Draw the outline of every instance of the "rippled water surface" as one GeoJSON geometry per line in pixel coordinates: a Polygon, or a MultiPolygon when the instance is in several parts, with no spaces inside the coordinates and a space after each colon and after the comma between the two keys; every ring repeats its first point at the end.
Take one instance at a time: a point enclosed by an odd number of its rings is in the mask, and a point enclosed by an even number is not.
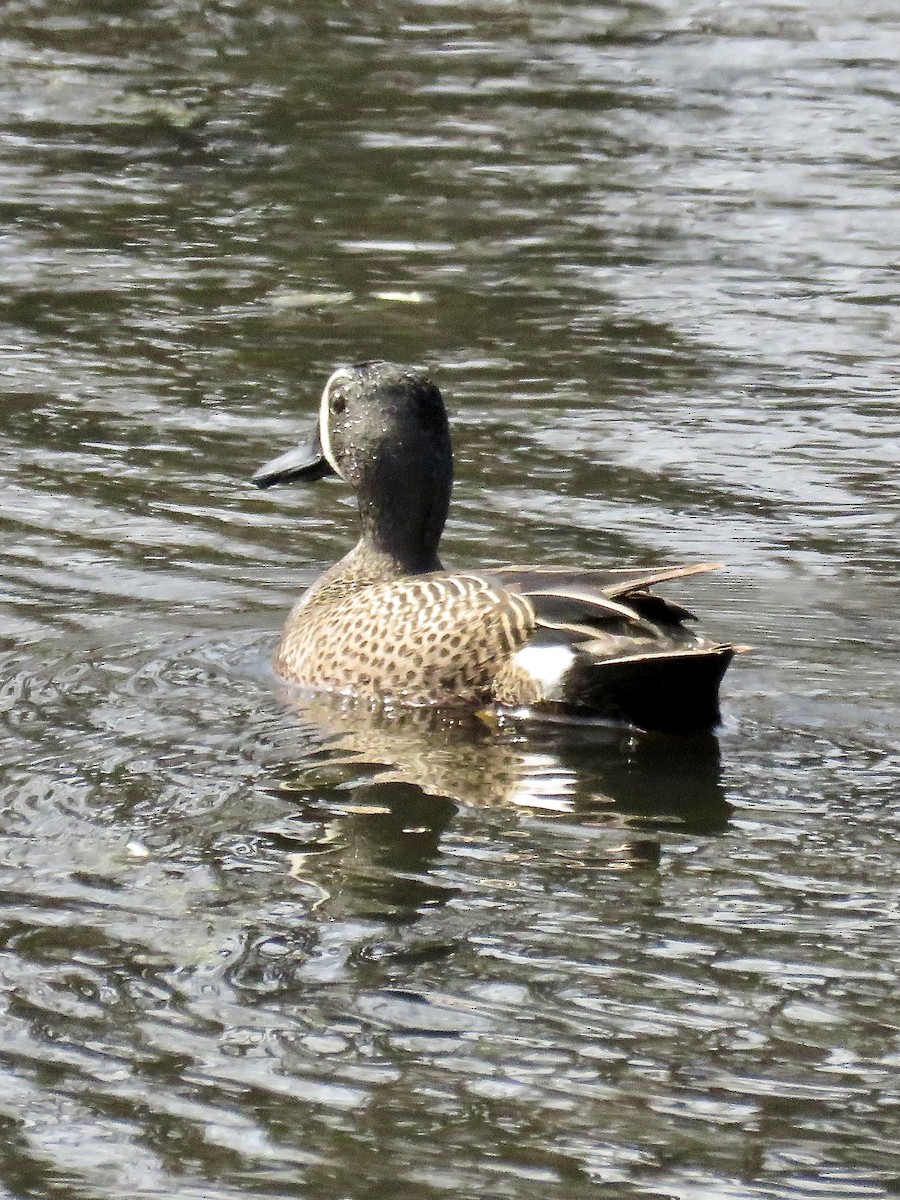
{"type": "Polygon", "coordinates": [[[0,582],[0,1190],[13,1197],[569,1198],[876,1198],[900,1195],[900,718],[898,580],[898,181],[900,14],[889,0],[750,3],[332,2],[7,0],[0,10],[1,577],[0,582]],[[688,743],[601,727],[489,725],[428,713],[391,719],[287,696],[267,662],[295,593],[350,543],[353,511],[339,484],[256,493],[246,483],[257,464],[295,441],[332,366],[362,356],[427,364],[453,409],[458,474],[445,560],[645,563],[723,559],[727,570],[670,587],[715,633],[756,647],[729,670],[719,737],[688,743]]]}

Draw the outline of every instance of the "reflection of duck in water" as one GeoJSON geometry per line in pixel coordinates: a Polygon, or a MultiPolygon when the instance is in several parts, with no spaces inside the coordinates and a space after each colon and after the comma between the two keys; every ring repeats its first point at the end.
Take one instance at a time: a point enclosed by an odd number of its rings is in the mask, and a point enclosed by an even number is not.
{"type": "Polygon", "coordinates": [[[726,828],[731,811],[720,784],[717,740],[707,735],[694,740],[660,734],[642,735],[608,725],[529,725],[526,738],[513,726],[488,725],[470,713],[416,707],[390,713],[360,701],[328,696],[294,698],[302,744],[318,748],[298,757],[296,731],[279,753],[279,784],[271,790],[290,807],[283,818],[260,831],[274,838],[287,857],[291,875],[334,914],[390,914],[392,922],[410,919],[424,907],[441,907],[459,892],[473,888],[482,897],[486,886],[479,870],[492,862],[497,828],[508,830],[511,814],[499,807],[471,822],[459,811],[461,806],[512,806],[528,810],[529,820],[512,822],[520,836],[503,836],[502,858],[538,859],[542,867],[568,880],[573,873],[655,868],[668,833],[712,834],[726,828]],[[471,852],[478,867],[471,874],[459,860],[471,852]]]}
{"type": "Polygon", "coordinates": [[[674,825],[698,831],[722,828],[731,814],[720,784],[718,742],[709,735],[688,740],[661,734],[648,735],[594,722],[529,724],[526,739],[514,723],[488,722],[471,712],[421,707],[390,711],[356,700],[322,695],[295,699],[297,713],[315,741],[325,737],[324,753],[294,770],[293,787],[349,786],[360,803],[388,806],[414,786],[418,793],[467,806],[508,805],[550,813],[571,814],[584,822],[619,828],[674,825]]]}
{"type": "Polygon", "coordinates": [[[689,612],[649,592],[651,585],[710,568],[710,564],[654,570],[574,570],[552,567],[501,567],[469,572],[444,572],[437,555],[452,485],[452,458],[447,418],[440,392],[427,377],[402,367],[376,361],[335,370],[323,390],[317,431],[309,446],[290,451],[260,469],[253,479],[261,487],[296,479],[313,480],[335,472],[357,491],[362,529],[359,544],[309,588],[288,618],[275,664],[283,677],[316,690],[390,699],[404,705],[438,705],[474,709],[487,704],[597,714],[644,727],[685,732],[709,728],[718,721],[718,686],[736,648],[698,637],[685,625],[689,612]]]}

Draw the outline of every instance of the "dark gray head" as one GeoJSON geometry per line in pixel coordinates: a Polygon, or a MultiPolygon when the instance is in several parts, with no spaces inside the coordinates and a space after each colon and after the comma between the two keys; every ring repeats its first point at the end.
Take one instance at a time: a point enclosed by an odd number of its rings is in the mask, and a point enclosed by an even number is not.
{"type": "Polygon", "coordinates": [[[317,425],[308,442],[264,465],[252,478],[260,488],[295,480],[316,480],[335,473],[347,481],[357,492],[364,538],[395,559],[407,571],[437,570],[437,547],[447,514],[452,483],[452,455],[447,417],[440,391],[427,376],[408,367],[377,361],[338,368],[328,379],[322,394],[317,425]]]}

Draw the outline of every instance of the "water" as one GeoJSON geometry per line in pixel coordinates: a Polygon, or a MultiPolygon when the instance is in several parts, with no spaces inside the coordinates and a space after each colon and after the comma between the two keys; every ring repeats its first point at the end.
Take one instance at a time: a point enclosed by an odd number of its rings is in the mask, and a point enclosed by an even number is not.
{"type": "Polygon", "coordinates": [[[17,1197],[464,1197],[881,1198],[900,1192],[900,958],[896,948],[900,763],[897,576],[897,116],[900,19],[890,3],[570,4],[493,2],[221,3],[9,0],[0,13],[2,611],[0,890],[0,1189],[17,1197]],[[255,494],[246,481],[259,463],[295,441],[335,363],[376,355],[430,366],[453,409],[458,476],[445,560],[643,563],[722,558],[728,570],[668,590],[703,614],[705,630],[755,646],[728,672],[719,737],[688,744],[601,728],[492,726],[429,714],[385,721],[350,707],[296,706],[266,664],[295,593],[349,544],[353,512],[338,483],[255,494]]]}

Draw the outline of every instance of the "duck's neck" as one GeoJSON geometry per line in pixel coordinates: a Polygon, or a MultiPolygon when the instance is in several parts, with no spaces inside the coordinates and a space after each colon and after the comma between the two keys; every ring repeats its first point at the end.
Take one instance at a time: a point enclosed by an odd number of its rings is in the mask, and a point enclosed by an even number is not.
{"type": "Polygon", "coordinates": [[[407,555],[403,557],[364,536],[342,561],[345,579],[349,575],[357,586],[403,578],[412,575],[442,570],[442,565],[436,554],[426,558],[411,558],[407,555]]]}
{"type": "Polygon", "coordinates": [[[435,557],[422,567],[422,571],[411,571],[404,566],[392,555],[380,549],[365,538],[361,538],[351,551],[325,571],[306,591],[299,602],[299,607],[308,608],[322,602],[329,603],[337,596],[348,594],[373,584],[389,582],[422,572],[442,570],[441,562],[435,557]]]}
{"type": "Polygon", "coordinates": [[[429,479],[425,494],[416,495],[409,487],[409,473],[405,472],[391,489],[382,487],[367,495],[359,494],[359,508],[362,537],[354,553],[369,559],[393,577],[424,573],[441,569],[438,548],[448,511],[450,494],[450,479],[442,480],[429,479]]]}
{"type": "Polygon", "coordinates": [[[404,536],[402,531],[393,526],[388,529],[364,527],[361,538],[351,553],[357,562],[369,565],[375,578],[398,578],[442,569],[437,551],[438,545],[437,538],[426,542],[404,536]]]}

